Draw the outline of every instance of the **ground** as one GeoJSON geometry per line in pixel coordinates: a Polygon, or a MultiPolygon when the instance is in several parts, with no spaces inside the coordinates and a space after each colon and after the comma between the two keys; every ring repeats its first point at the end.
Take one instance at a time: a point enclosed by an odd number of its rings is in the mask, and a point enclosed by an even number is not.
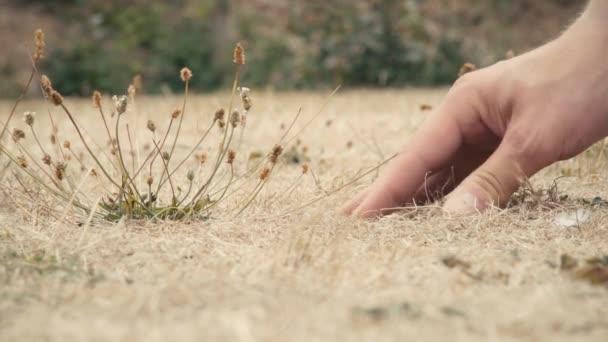
{"type": "MultiPolygon", "coordinates": [[[[608,254],[608,211],[599,199],[591,205],[592,198],[608,196],[606,161],[591,151],[587,157],[554,165],[532,179],[534,189],[548,189],[564,173],[573,175],[559,179],[555,198],[530,199],[526,204],[467,218],[447,216],[436,205],[365,222],[335,214],[338,206],[374,180],[374,173],[337,193],[297,211],[291,210],[369,169],[398,149],[429,113],[418,108],[422,104],[438,105],[446,89],[432,90],[344,91],[331,98],[320,116],[298,136],[309,151],[310,164],[319,184],[308,173],[289,197],[280,194],[297,178],[301,167],[282,163],[264,191],[244,215],[234,218],[220,209],[211,220],[189,224],[122,221],[116,224],[68,225],[31,211],[16,209],[5,191],[0,205],[0,341],[80,341],[84,340],[143,341],[185,340],[268,341],[406,340],[451,341],[606,341],[608,337],[608,288],[577,279],[560,258],[566,254],[580,261],[608,254]],[[585,210],[584,218],[566,228],[560,217],[577,209],[585,210]]],[[[328,93],[254,93],[255,108],[249,116],[244,151],[269,150],[302,105],[302,117],[295,132],[322,107],[328,93]]],[[[182,148],[194,140],[217,107],[228,100],[225,93],[197,97],[189,102],[182,148]]],[[[137,98],[138,116],[128,113],[132,125],[140,128],[148,117],[160,119],[168,115],[181,98],[137,98]]],[[[97,115],[88,100],[65,100],[85,126],[97,115]]],[[[45,106],[39,101],[26,101],[18,111],[37,110],[41,125],[45,106]]],[[[59,111],[52,112],[66,133],[68,123],[59,111]]],[[[101,128],[89,125],[88,129],[94,137],[101,128]]],[[[0,104],[1,112],[8,113],[9,102],[0,104]]],[[[137,134],[144,137],[147,132],[142,127],[137,134]]],[[[14,125],[23,125],[19,117],[14,125]]]]}

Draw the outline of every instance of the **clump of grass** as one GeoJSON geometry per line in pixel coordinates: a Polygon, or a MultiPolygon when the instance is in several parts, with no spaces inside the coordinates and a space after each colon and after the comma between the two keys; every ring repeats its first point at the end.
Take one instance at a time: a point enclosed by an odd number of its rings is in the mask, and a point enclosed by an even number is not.
{"type": "Polygon", "coordinates": [[[254,186],[228,214],[239,215],[251,205],[270,178],[284,149],[280,141],[253,167],[247,167],[243,174],[237,176],[236,167],[238,151],[236,135],[240,147],[247,115],[252,109],[251,90],[239,84],[240,71],[245,62],[245,49],[238,43],[234,49],[235,75],[228,109],[219,108],[207,128],[184,158],[175,153],[181,136],[184,117],[188,114],[189,83],[195,75],[185,66],[178,74],[184,84],[183,103],[167,116],[168,128],[163,133],[154,121],[148,120],[144,127],[135,127],[139,131],[148,131],[150,151],[137,164],[129,125],[121,120],[133,105],[141,84],[141,77],[136,75],[126,94],[112,96],[113,108],[104,108],[103,94],[98,91],[93,92],[92,103],[99,113],[97,118],[108,144],[101,144],[88,135],[60,92],[54,88],[50,77],[39,74],[38,65],[44,57],[44,33],[39,29],[35,35],[35,51],[32,56],[32,72],[28,84],[23,90],[24,95],[37,75],[39,75],[41,91],[46,101],[64,113],[78,139],[60,143],[61,138],[49,107],[51,144],[45,143],[37,136],[44,127],[36,125],[36,113],[25,112],[23,118],[29,132],[16,127],[10,132],[11,139],[4,138],[23,94],[17,101],[0,133],[0,154],[9,159],[1,185],[5,192],[11,195],[16,203],[23,207],[33,204],[47,209],[49,214],[56,217],[77,217],[81,219],[115,221],[123,218],[136,219],[182,220],[209,218],[213,208],[239,189],[244,189],[249,180],[254,186]],[[217,149],[213,154],[197,153],[201,145],[212,137],[211,131],[219,128],[221,132],[217,149]],[[204,163],[209,167],[206,173],[189,170],[184,179],[177,179],[193,155],[202,167],[204,163]],[[241,98],[242,108],[235,104],[235,97],[241,98]],[[24,144],[31,138],[36,144],[24,144]]]}
{"type": "MultiPolygon", "coordinates": [[[[215,215],[223,217],[237,217],[251,206],[276,172],[278,164],[302,164],[300,174],[284,190],[270,197],[274,202],[288,198],[307,175],[311,175],[318,184],[304,147],[298,137],[322,112],[327,103],[295,133],[291,132],[301,113],[301,108],[278,140],[268,145],[273,147],[266,152],[242,153],[241,146],[248,116],[253,106],[251,90],[239,84],[241,69],[246,61],[244,48],[238,43],[233,50],[234,76],[228,109],[218,108],[204,131],[184,156],[175,152],[181,138],[184,116],[190,115],[188,105],[190,80],[196,76],[185,66],[175,77],[180,77],[185,87],[182,104],[168,114],[166,128],[163,132],[155,121],[148,120],[140,127],[130,127],[123,117],[135,111],[137,94],[142,90],[142,76],[135,76],[124,95],[113,95],[111,109],[104,106],[104,95],[98,91],[93,92],[92,104],[98,113],[94,122],[104,136],[105,142],[96,141],[79,122],[80,118],[73,112],[59,90],[54,88],[51,78],[39,72],[38,67],[45,54],[44,32],[38,30],[35,34],[35,49],[31,57],[32,69],[29,79],[11,110],[6,122],[1,122],[0,141],[0,188],[13,203],[25,213],[43,212],[56,219],[87,224],[94,220],[117,221],[122,219],[173,220],[185,221],[207,219],[215,215]],[[10,129],[17,107],[33,83],[38,75],[40,90],[47,104],[50,127],[38,125],[35,112],[27,111],[22,115],[26,130],[16,127],[10,129]],[[52,114],[53,108],[59,111],[67,121],[72,132],[60,132],[56,121],[58,117],[52,114]],[[38,138],[43,129],[50,129],[50,143],[38,138]],[[208,152],[199,152],[204,143],[218,148],[208,152]],[[148,136],[141,152],[137,143],[142,135],[148,136]],[[187,168],[191,159],[197,162],[198,170],[187,168]],[[219,205],[235,195],[234,205],[219,205]],[[218,142],[209,142],[215,135],[217,129],[220,133],[218,142]],[[245,163],[244,167],[237,166],[240,160],[245,163]],[[240,98],[240,106],[234,100],[240,98]]],[[[372,173],[392,159],[395,155],[336,188],[324,192],[321,196],[286,211],[281,216],[300,210],[340,191],[372,173]]],[[[330,98],[338,91],[338,87],[330,94],[330,98]]]]}

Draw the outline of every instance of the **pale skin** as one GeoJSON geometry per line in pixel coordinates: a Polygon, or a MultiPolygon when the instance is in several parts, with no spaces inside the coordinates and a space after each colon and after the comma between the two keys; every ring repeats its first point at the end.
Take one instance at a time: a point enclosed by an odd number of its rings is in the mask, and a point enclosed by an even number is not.
{"type": "Polygon", "coordinates": [[[528,53],[464,75],[453,86],[443,102],[414,135],[377,181],[341,209],[343,213],[364,218],[381,216],[402,207],[425,202],[430,194],[438,191],[449,192],[443,206],[445,211],[455,214],[468,214],[479,213],[490,207],[502,207],[526,179],[553,163],[573,157],[608,135],[608,0],[592,0],[580,18],[558,38],[528,53]]]}

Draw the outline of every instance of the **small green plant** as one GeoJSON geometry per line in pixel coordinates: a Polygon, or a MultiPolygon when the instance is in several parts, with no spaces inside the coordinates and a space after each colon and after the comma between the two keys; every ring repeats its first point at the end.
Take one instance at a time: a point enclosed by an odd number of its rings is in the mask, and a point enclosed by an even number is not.
{"type": "MultiPolygon", "coordinates": [[[[54,89],[50,77],[40,75],[40,85],[46,100],[64,113],[77,137],[77,141],[63,140],[49,109],[51,128],[51,144],[46,144],[39,138],[41,127],[37,127],[35,112],[26,112],[23,117],[27,130],[15,128],[7,134],[18,104],[38,73],[37,65],[44,56],[44,33],[38,29],[36,33],[36,50],[32,57],[32,73],[22,95],[16,102],[0,134],[0,153],[9,160],[3,163],[2,188],[17,202],[34,204],[46,209],[50,215],[57,216],[62,213],[73,213],[76,217],[114,221],[124,218],[137,219],[184,220],[207,218],[215,207],[247,182],[253,180],[253,187],[230,213],[238,215],[248,208],[268,181],[283,151],[281,142],[277,143],[268,154],[238,177],[235,172],[236,154],[235,147],[244,133],[247,113],[253,108],[250,90],[239,85],[240,70],[245,63],[245,51],[239,43],[235,46],[233,57],[235,73],[228,110],[218,109],[203,134],[185,156],[178,156],[176,150],[188,104],[189,85],[194,74],[185,66],[179,75],[184,85],[183,104],[170,114],[167,131],[161,133],[154,121],[149,120],[146,125],[150,135],[150,150],[140,158],[136,158],[140,151],[133,145],[133,131],[120,120],[133,104],[138,90],[141,86],[141,78],[135,77],[126,95],[113,96],[111,114],[104,108],[101,92],[94,92],[92,101],[99,114],[97,118],[107,140],[107,144],[100,144],[92,139],[69,108],[60,92],[54,89]],[[213,130],[221,129],[218,147],[213,157],[197,151],[213,130]],[[184,179],[176,179],[191,157],[196,158],[201,166],[206,164],[208,171],[205,175],[190,169],[184,179]],[[241,98],[242,108],[238,108],[234,101],[237,96],[241,98]]],[[[63,137],[71,136],[62,132],[63,137]]]]}

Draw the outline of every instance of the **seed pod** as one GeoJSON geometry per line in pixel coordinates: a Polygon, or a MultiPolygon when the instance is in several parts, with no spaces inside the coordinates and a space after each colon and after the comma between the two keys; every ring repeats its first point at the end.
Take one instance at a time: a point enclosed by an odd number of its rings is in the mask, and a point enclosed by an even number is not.
{"type": "Polygon", "coordinates": [[[58,91],[54,90],[52,90],[51,93],[51,101],[55,106],[59,106],[62,105],[63,101],[63,97],[62,96],[58,91]]]}
{"type": "Polygon", "coordinates": [[[190,69],[186,67],[185,67],[181,69],[180,74],[182,81],[187,82],[192,78],[192,73],[190,69]]]}
{"type": "Polygon", "coordinates": [[[31,127],[34,124],[36,112],[25,112],[24,115],[24,120],[27,125],[31,127]]]}
{"type": "Polygon", "coordinates": [[[232,149],[229,149],[227,155],[227,161],[225,161],[229,164],[233,164],[234,161],[236,156],[236,151],[232,149]]]}
{"type": "Polygon", "coordinates": [[[245,55],[244,49],[240,43],[237,43],[234,50],[233,57],[233,62],[238,65],[244,65],[246,60],[245,55]]]}
{"type": "Polygon", "coordinates": [[[240,121],[241,116],[239,112],[235,109],[232,113],[230,118],[230,122],[233,128],[237,128],[236,127],[240,121]]]}
{"type": "Polygon", "coordinates": [[[51,165],[51,156],[47,154],[45,154],[42,159],[43,163],[46,165],[51,165]]]}
{"type": "Polygon", "coordinates": [[[155,132],[156,128],[156,124],[152,120],[148,120],[147,123],[147,129],[151,131],[151,132],[155,132]]]}

